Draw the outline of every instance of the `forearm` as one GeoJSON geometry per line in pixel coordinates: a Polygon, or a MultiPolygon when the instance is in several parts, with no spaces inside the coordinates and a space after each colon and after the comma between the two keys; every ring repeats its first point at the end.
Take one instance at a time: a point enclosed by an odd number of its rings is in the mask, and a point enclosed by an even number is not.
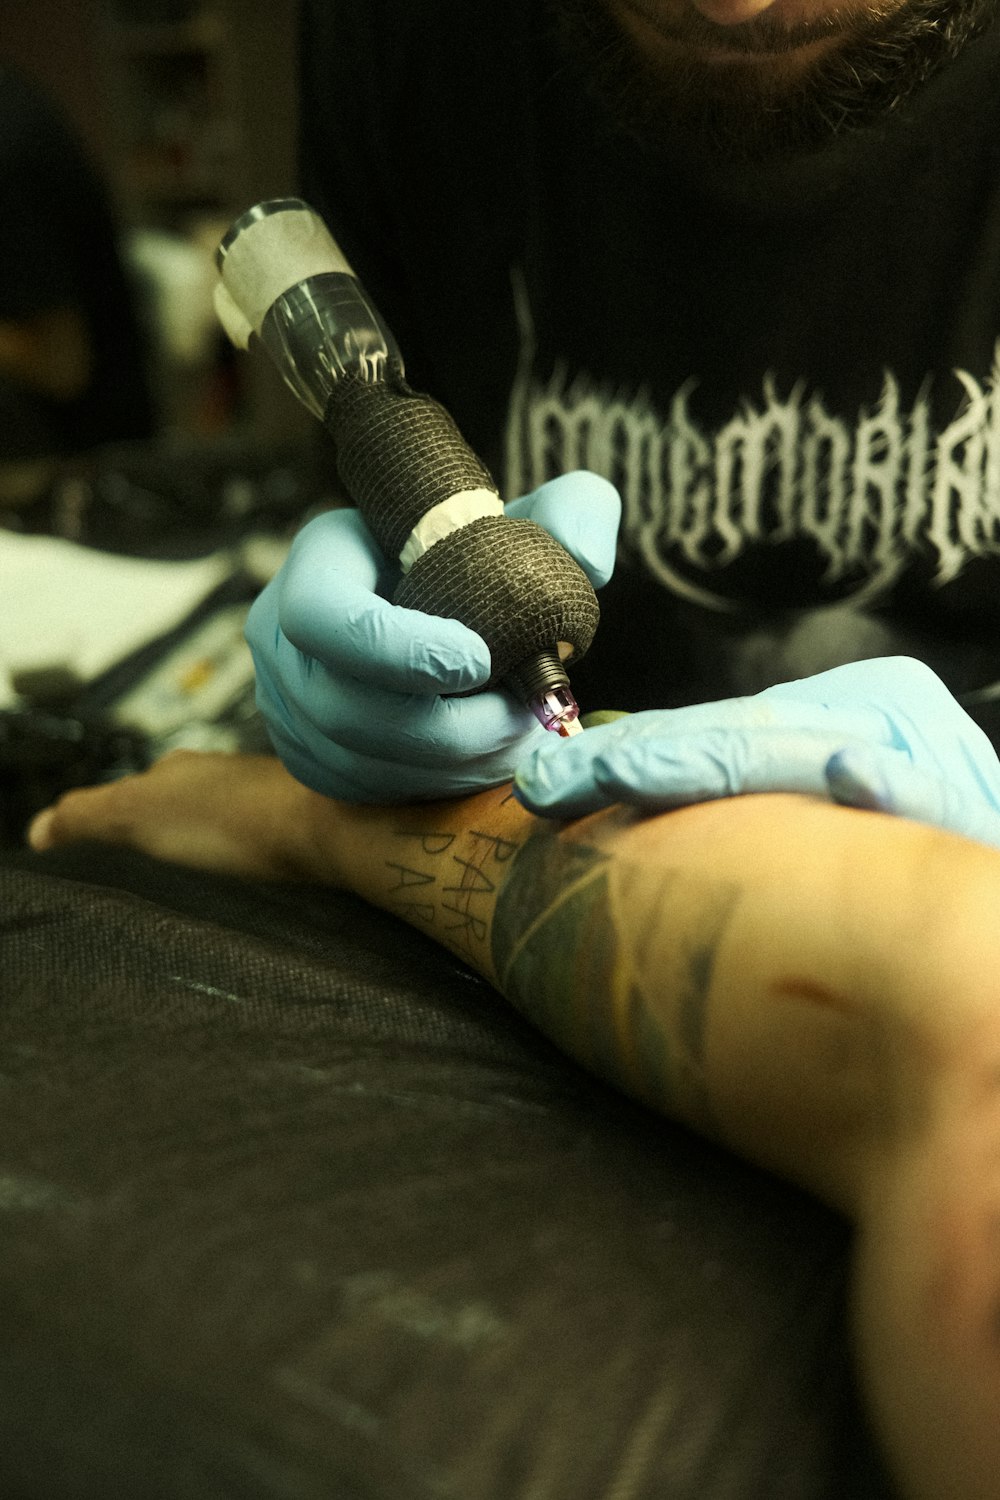
{"type": "Polygon", "coordinates": [[[161,857],[274,878],[296,878],[342,885],[416,926],[476,967],[561,1048],[637,1097],[856,1214],[877,1188],[883,1165],[919,1127],[933,1089],[964,1056],[983,1052],[996,1032],[1000,861],[995,851],[906,822],[791,796],[743,796],[647,818],[617,808],[565,826],[530,817],[503,788],[460,801],[389,808],[342,805],[302,788],[271,758],[179,754],[144,776],[68,796],[52,814],[41,843],[92,836],[136,844],[161,857]]]}
{"type": "Polygon", "coordinates": [[[920,1119],[942,1065],[991,1025],[995,1002],[992,976],[1000,951],[992,936],[1000,900],[1000,862],[995,853],[909,823],[786,796],[732,799],[646,819],[618,808],[563,827],[531,818],[504,790],[464,801],[387,810],[316,804],[330,840],[313,828],[317,864],[370,900],[419,927],[478,968],[534,1023],[570,1054],[646,1103],[715,1137],[854,1214],[874,1190],[886,1158],[920,1119]]]}

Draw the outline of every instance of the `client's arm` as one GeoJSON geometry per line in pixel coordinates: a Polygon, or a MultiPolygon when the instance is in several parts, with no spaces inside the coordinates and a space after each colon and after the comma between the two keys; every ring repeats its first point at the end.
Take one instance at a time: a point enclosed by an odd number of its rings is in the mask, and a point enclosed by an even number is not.
{"type": "Polygon", "coordinates": [[[458,801],[387,808],[338,804],[299,785],[271,758],[178,753],[143,776],[66,796],[35,835],[36,844],[91,837],[134,844],[167,859],[268,877],[304,879],[347,887],[421,929],[476,967],[562,1048],[641,1099],[803,1184],[850,1213],[857,1213],[886,1154],[925,1107],[930,1069],[977,1027],[995,1033],[1000,1066],[1000,935],[993,941],[993,911],[1000,912],[1000,860],[994,851],[913,824],[791,796],[746,796],[647,817],[618,807],[564,826],[531,817],[503,788],[458,801]]]}
{"type": "Polygon", "coordinates": [[[616,808],[563,827],[535,821],[502,790],[459,802],[389,809],[344,806],[307,792],[268,759],[179,755],[135,780],[68,796],[35,832],[38,844],[92,836],[136,844],[164,857],[265,876],[288,876],[346,886],[419,927],[476,966],[560,1046],[631,1093],[839,1205],[860,1223],[856,1304],[862,1363],[877,1417],[912,1496],[993,1497],[1000,1456],[1000,855],[979,845],[911,823],[788,796],[741,797],[647,818],[616,808]]]}

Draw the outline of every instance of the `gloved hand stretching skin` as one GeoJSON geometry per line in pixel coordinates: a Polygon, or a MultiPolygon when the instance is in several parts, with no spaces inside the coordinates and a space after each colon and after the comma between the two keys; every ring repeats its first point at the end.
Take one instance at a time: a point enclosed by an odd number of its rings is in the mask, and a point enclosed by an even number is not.
{"type": "Polygon", "coordinates": [[[795,792],[828,798],[836,803],[896,814],[1000,847],[1000,762],[989,741],[930,668],[910,658],[896,657],[855,662],[805,679],[776,685],[754,696],[624,717],[557,745],[532,747],[517,769],[514,792],[534,813],[569,819],[621,801],[651,811],[754,792],[795,792]]]}
{"type": "MultiPolygon", "coordinates": [[[[490,652],[481,638],[459,622],[393,606],[388,600],[395,575],[356,510],[326,512],[302,529],[283,568],[255,602],[246,629],[257,672],[257,699],[277,753],[293,775],[312,790],[350,802],[393,802],[458,796],[508,780],[528,745],[548,736],[531,713],[505,692],[492,690],[460,698],[490,680],[490,652]]],[[[619,495],[608,482],[587,471],[563,476],[505,507],[509,516],[537,521],[575,558],[596,588],[606,583],[613,569],[620,511],[619,495]]]]}

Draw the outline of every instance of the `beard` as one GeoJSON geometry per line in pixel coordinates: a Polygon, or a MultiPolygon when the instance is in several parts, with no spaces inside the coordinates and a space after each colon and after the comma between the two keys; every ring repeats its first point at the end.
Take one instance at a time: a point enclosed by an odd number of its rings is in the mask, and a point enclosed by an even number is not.
{"type": "Polygon", "coordinates": [[[668,60],[650,58],[605,7],[605,0],[549,0],[564,42],[581,67],[589,86],[619,128],[652,151],[723,157],[738,164],[814,152],[836,138],[871,125],[896,110],[991,23],[1000,9],[1000,0],[908,0],[870,4],[855,0],[820,18],[790,29],[765,14],[738,26],[719,26],[691,10],[675,21],[652,21],[673,56],[668,60]],[[820,43],[814,63],[795,66],[796,50],[820,43]]]}

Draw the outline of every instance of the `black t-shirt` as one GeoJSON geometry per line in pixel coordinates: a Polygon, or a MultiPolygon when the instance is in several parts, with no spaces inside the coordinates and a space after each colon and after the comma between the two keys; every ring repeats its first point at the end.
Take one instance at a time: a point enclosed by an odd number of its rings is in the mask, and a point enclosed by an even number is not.
{"type": "Polygon", "coordinates": [[[15,70],[3,64],[0,68],[0,321],[22,322],[49,311],[71,306],[82,315],[90,347],[91,375],[84,392],[70,401],[53,400],[5,381],[0,392],[0,460],[79,452],[105,442],[149,435],[153,425],[145,353],[130,286],[119,255],[115,225],[103,187],[73,131],[55,105],[15,70]]]}
{"type": "Polygon", "coordinates": [[[322,212],[400,340],[411,378],[445,402],[511,497],[573,467],[593,468],[617,482],[625,502],[620,566],[604,595],[599,638],[573,679],[590,701],[635,708],[726,695],[858,657],[905,649],[930,662],[974,710],[1000,669],[1000,19],[880,124],[778,165],[708,168],[644,150],[608,118],[557,41],[542,0],[476,6],[469,0],[331,0],[306,6],[303,55],[303,191],[322,212]]]}

